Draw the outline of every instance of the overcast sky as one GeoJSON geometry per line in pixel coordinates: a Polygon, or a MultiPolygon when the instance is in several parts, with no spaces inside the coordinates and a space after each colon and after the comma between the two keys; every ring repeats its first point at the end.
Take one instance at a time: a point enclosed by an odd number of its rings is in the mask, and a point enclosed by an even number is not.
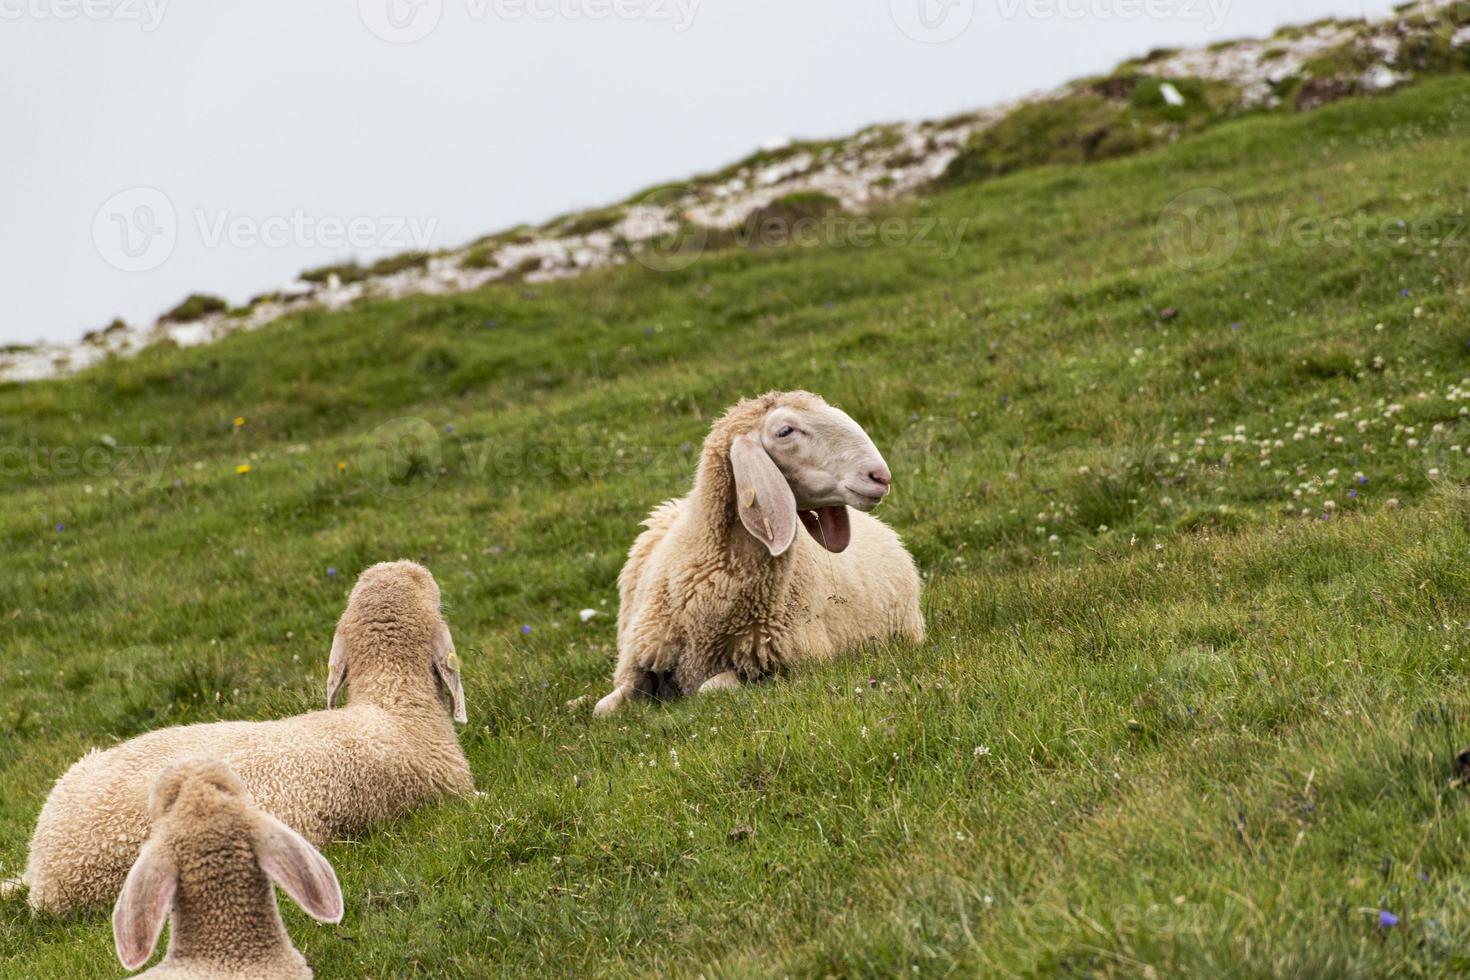
{"type": "Polygon", "coordinates": [[[1197,45],[1333,15],[1382,15],[1391,0],[253,0],[0,0],[0,132],[3,136],[0,343],[73,339],[116,316],[144,324],[191,291],[217,293],[236,303],[289,281],[303,268],[419,247],[452,246],[511,225],[616,200],[642,187],[730,163],[773,136],[839,136],[873,122],[936,117],[1047,88],[1158,46],[1197,45]]]}

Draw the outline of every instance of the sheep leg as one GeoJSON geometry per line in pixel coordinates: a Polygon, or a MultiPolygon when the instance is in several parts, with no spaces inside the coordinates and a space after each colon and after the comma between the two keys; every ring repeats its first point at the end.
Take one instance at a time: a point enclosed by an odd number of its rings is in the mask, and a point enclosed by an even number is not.
{"type": "Polygon", "coordinates": [[[650,697],[657,694],[660,680],[658,675],[648,671],[639,671],[632,680],[625,681],[614,688],[615,689],[599,701],[593,710],[593,717],[605,717],[617,711],[627,701],[643,697],[650,697]]]}
{"type": "Polygon", "coordinates": [[[736,671],[730,670],[706,679],[698,689],[698,693],[703,694],[722,691],[735,690],[743,685],[736,671]]]}
{"type": "Polygon", "coordinates": [[[593,716],[599,718],[608,716],[617,711],[635,693],[632,684],[625,684],[617,687],[611,692],[598,701],[593,710],[593,716]]]}

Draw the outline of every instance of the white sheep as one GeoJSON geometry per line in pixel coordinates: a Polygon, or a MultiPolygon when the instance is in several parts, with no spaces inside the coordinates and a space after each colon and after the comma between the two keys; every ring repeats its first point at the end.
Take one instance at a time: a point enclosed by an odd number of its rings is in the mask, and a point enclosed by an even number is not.
{"type": "Polygon", "coordinates": [[[118,957],[128,970],[137,969],[151,957],[166,919],[173,923],[164,961],[141,976],[179,980],[295,980],[312,977],[312,971],[290,940],[278,911],[272,880],[317,921],[339,923],[343,914],[343,896],[332,866],[307,840],[277,819],[254,807],[241,781],[227,765],[214,759],[186,760],[166,770],[153,785],[149,807],[153,828],[124,882],[114,909],[113,928],[118,957]]]}
{"type": "Polygon", "coordinates": [[[867,514],[889,493],[891,474],[877,449],[857,422],[811,392],[775,392],[740,402],[715,423],[705,442],[692,493],[654,509],[619,575],[618,659],[613,689],[593,710],[604,717],[630,698],[670,690],[683,693],[724,689],[782,672],[791,665],[829,658],[866,641],[896,637],[917,644],[924,636],[919,577],[911,556],[891,528],[867,514]],[[799,523],[810,537],[796,534],[799,523]]]}
{"type": "Polygon", "coordinates": [[[21,882],[34,909],[55,912],[104,903],[115,895],[148,832],[147,787],[171,763],[203,754],[221,759],[237,772],[258,806],[294,827],[316,846],[402,813],[420,803],[474,792],[473,780],[446,708],[446,699],[456,721],[466,720],[458,658],[447,626],[441,617],[439,589],[428,571],[413,562],[376,564],[362,574],[338,623],[329,659],[328,709],[274,721],[208,723],[162,729],[85,756],[57,781],[40,813],[21,882]],[[351,704],[343,710],[330,710],[344,681],[350,683],[351,704]]]}

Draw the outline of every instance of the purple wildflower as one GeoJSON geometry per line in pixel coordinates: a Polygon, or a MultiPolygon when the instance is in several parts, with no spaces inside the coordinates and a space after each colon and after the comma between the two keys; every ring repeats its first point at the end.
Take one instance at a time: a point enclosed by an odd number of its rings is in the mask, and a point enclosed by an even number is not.
{"type": "Polygon", "coordinates": [[[335,578],[337,573],[337,569],[332,566],[328,566],[326,573],[329,578],[335,578]]]}
{"type": "Polygon", "coordinates": [[[62,533],[65,529],[65,525],[59,522],[54,525],[54,529],[56,533],[62,533]]]}
{"type": "Polygon", "coordinates": [[[1370,481],[1366,475],[1357,477],[1357,482],[1361,485],[1365,485],[1370,481]]]}
{"type": "Polygon", "coordinates": [[[524,635],[529,635],[532,631],[532,627],[528,624],[524,624],[521,628],[521,633],[524,635]]]}
{"type": "Polygon", "coordinates": [[[447,433],[454,433],[454,424],[445,424],[444,431],[447,433]]]}
{"type": "Polygon", "coordinates": [[[1399,925],[1400,920],[1398,916],[1387,910],[1380,910],[1378,917],[1378,925],[1382,928],[1392,928],[1399,925]]]}
{"type": "Polygon", "coordinates": [[[1241,330],[1242,326],[1241,322],[1237,321],[1231,324],[1232,331],[1238,332],[1241,330]]]}
{"type": "Polygon", "coordinates": [[[1357,489],[1351,489],[1347,491],[1347,497],[1351,499],[1356,499],[1358,495],[1357,489]]]}

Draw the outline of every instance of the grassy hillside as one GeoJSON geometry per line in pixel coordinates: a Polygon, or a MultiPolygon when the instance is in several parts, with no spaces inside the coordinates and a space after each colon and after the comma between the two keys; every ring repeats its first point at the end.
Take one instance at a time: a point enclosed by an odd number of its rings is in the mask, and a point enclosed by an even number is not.
{"type": "MultiPolygon", "coordinates": [[[[0,580],[0,874],[15,874],[49,784],[85,748],[176,722],[279,716],[322,705],[330,632],[356,572],[380,558],[419,557],[439,578],[465,667],[470,719],[461,736],[484,795],[328,848],[348,896],[343,925],[319,928],[289,907],[287,925],[321,976],[658,975],[1441,975],[1470,966],[1470,798],[1450,786],[1456,751],[1470,739],[1470,499],[1470,324],[1469,81],[1459,78],[1303,115],[1248,118],[1125,161],[1026,172],[957,188],[885,215],[904,240],[876,248],[840,225],[826,244],[711,253],[679,272],[629,268],[547,286],[512,285],[308,315],[194,351],[157,349],[62,382],[0,387],[0,532],[7,568],[0,580]],[[687,486],[702,433],[725,404],[772,387],[810,387],[862,420],[894,468],[896,496],[879,511],[910,543],[926,576],[930,642],[886,648],[731,696],[640,706],[603,725],[563,703],[606,690],[614,644],[615,574],[645,512],[687,486]],[[928,224],[963,233],[953,250],[913,241],[928,224]]],[[[0,902],[0,975],[17,977],[119,975],[106,916],[50,921],[0,902]]]]}

